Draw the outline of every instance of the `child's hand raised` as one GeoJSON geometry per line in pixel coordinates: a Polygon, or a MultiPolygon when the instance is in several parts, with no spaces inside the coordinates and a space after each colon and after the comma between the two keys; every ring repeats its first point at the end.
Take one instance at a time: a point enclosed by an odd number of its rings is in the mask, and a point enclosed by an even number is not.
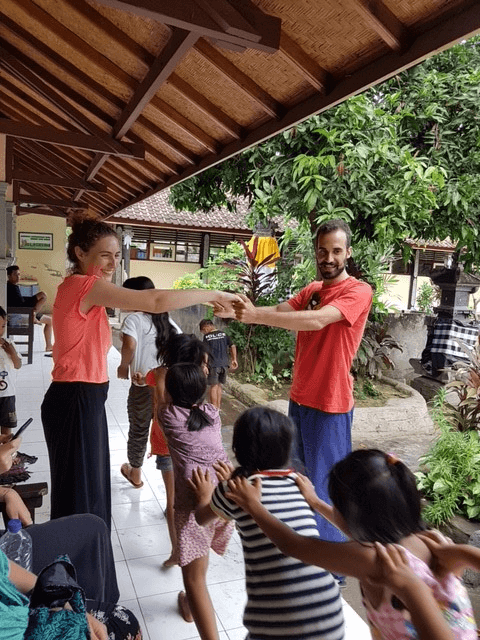
{"type": "Polygon", "coordinates": [[[223,461],[218,460],[217,462],[213,464],[213,469],[214,467],[217,477],[218,481],[221,482],[229,480],[234,469],[233,465],[229,461],[228,463],[223,461]]]}
{"type": "Polygon", "coordinates": [[[417,534],[420,539],[424,542],[431,552],[435,560],[434,573],[440,579],[444,577],[449,573],[453,573],[457,575],[461,575],[466,567],[469,566],[469,562],[464,559],[462,553],[463,549],[463,545],[456,545],[451,539],[446,537],[438,531],[430,530],[417,534]]]}
{"type": "Polygon", "coordinates": [[[389,544],[385,546],[378,542],[374,542],[377,555],[375,573],[368,577],[367,580],[370,584],[388,587],[397,597],[402,598],[405,594],[405,590],[414,589],[422,580],[414,574],[410,567],[404,550],[401,546],[393,544],[389,544]]]}
{"type": "Polygon", "coordinates": [[[314,504],[318,501],[318,497],[315,490],[314,486],[308,477],[302,474],[297,472],[295,480],[303,496],[311,508],[314,508],[314,504]]]}
{"type": "Polygon", "coordinates": [[[257,477],[253,479],[252,483],[246,478],[240,476],[228,481],[228,490],[225,495],[226,497],[234,502],[245,511],[249,514],[256,504],[261,502],[261,479],[257,477]]]}
{"type": "Polygon", "coordinates": [[[204,473],[200,467],[198,467],[192,471],[192,478],[187,480],[190,487],[194,492],[196,496],[198,505],[201,506],[209,504],[215,486],[211,480],[209,469],[204,473]]]}

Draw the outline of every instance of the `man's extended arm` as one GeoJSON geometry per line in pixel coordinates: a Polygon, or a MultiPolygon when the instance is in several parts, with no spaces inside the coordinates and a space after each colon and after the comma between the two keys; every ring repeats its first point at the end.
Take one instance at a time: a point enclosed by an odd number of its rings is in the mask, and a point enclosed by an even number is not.
{"type": "Polygon", "coordinates": [[[318,310],[305,310],[295,311],[287,301],[274,307],[255,307],[246,297],[242,296],[242,302],[236,302],[234,305],[237,319],[248,324],[262,324],[297,331],[314,331],[322,329],[326,326],[344,319],[343,314],[335,306],[327,305],[318,310]]]}

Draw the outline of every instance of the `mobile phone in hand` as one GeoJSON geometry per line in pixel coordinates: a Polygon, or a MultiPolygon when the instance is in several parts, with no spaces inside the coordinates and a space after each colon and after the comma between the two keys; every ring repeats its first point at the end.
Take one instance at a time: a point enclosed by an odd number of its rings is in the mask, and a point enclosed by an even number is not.
{"type": "Polygon", "coordinates": [[[21,436],[26,429],[31,423],[33,420],[33,418],[29,418],[18,430],[17,432],[12,435],[11,440],[13,440],[21,436]]]}

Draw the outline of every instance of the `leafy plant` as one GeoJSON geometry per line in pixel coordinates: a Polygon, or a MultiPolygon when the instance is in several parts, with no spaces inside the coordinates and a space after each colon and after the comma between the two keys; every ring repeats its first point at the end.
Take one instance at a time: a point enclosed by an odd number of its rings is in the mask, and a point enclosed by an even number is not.
{"type": "Polygon", "coordinates": [[[418,291],[416,300],[416,304],[419,310],[424,313],[428,314],[432,314],[434,305],[438,303],[439,297],[439,287],[433,286],[427,282],[423,282],[418,291]]]}
{"type": "Polygon", "coordinates": [[[242,287],[238,280],[238,276],[241,270],[240,266],[236,266],[229,264],[229,260],[240,258],[244,255],[244,251],[241,245],[236,242],[232,242],[222,251],[217,255],[209,259],[206,267],[202,268],[195,272],[186,274],[175,281],[173,287],[175,289],[190,289],[194,288],[227,290],[234,292],[242,292],[242,287]]]}
{"type": "Polygon", "coordinates": [[[480,515],[480,439],[477,431],[460,432],[453,428],[444,413],[445,397],[445,390],[435,397],[432,416],[441,434],[426,455],[420,459],[421,470],[415,474],[418,487],[431,502],[424,510],[423,515],[426,521],[437,527],[449,521],[455,514],[460,513],[471,519],[478,519],[480,515]]]}
{"type": "Polygon", "coordinates": [[[402,347],[391,335],[387,333],[385,325],[369,320],[366,325],[363,337],[359,348],[352,364],[352,372],[358,377],[362,377],[379,378],[383,369],[395,369],[395,364],[389,355],[392,349],[403,351],[402,347]]]}

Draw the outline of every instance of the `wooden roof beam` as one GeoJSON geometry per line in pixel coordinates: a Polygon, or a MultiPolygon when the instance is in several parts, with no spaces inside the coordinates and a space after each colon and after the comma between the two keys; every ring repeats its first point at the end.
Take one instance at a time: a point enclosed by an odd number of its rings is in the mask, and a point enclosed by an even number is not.
{"type": "Polygon", "coordinates": [[[407,32],[404,26],[385,4],[380,0],[341,0],[342,4],[346,4],[359,13],[362,17],[366,25],[376,32],[379,37],[394,51],[399,51],[405,46],[407,38],[407,32]]]}
{"type": "Polygon", "coordinates": [[[244,134],[243,128],[235,121],[231,118],[199,92],[181,78],[176,73],[172,73],[168,80],[168,84],[172,87],[194,106],[200,110],[205,115],[213,120],[222,128],[235,138],[240,139],[244,134]]]}
{"type": "Polygon", "coordinates": [[[321,92],[326,91],[333,82],[331,77],[326,70],[321,67],[300,48],[286,33],[282,31],[280,42],[280,55],[286,59],[307,82],[321,92]]]}
{"type": "Polygon", "coordinates": [[[19,204],[32,204],[48,206],[52,207],[65,208],[83,209],[88,208],[88,204],[83,202],[75,202],[67,200],[55,199],[43,197],[44,196],[29,195],[21,194],[20,192],[19,199],[19,204]]]}
{"type": "Polygon", "coordinates": [[[274,118],[280,118],[284,111],[283,106],[258,85],[249,77],[212,46],[202,39],[195,44],[194,49],[206,60],[220,71],[220,73],[234,84],[252,101],[256,103],[261,109],[274,118]]]}
{"type": "MultiPolygon", "coordinates": [[[[98,83],[93,80],[79,69],[37,40],[32,40],[31,36],[24,30],[20,32],[18,25],[12,24],[7,17],[7,27],[29,45],[36,48],[53,63],[80,82],[92,92],[106,100],[117,109],[124,109],[124,103],[98,83]]],[[[153,97],[150,104],[157,109],[174,124],[208,150],[214,152],[219,149],[216,141],[162,100],[153,97]]],[[[35,73],[75,102],[106,122],[105,114],[97,113],[101,110],[92,103],[87,104],[85,98],[32,61],[5,42],[4,46],[35,73]]],[[[77,50],[94,64],[101,65],[98,52],[60,25],[49,16],[44,16],[38,7],[32,5],[35,16],[43,25],[71,46],[76,46],[77,50]]],[[[106,58],[101,60],[106,70],[131,91],[134,80],[106,58]]],[[[203,97],[203,107],[211,106],[209,116],[225,129],[238,125],[226,116],[222,117],[220,110],[210,103],[203,97]]],[[[125,34],[104,18],[101,14],[97,13],[96,18],[108,36],[116,41],[120,38],[126,38],[125,34]]],[[[149,52],[140,48],[143,53],[142,58],[152,64],[155,59],[149,52]]],[[[140,46],[131,41],[128,48],[137,52],[140,46]]],[[[89,19],[93,19],[91,6],[87,12],[89,19]]],[[[3,25],[4,16],[0,11],[0,21],[3,25]]],[[[166,138],[162,135],[162,140],[168,145],[166,138]]]]}
{"type": "Polygon", "coordinates": [[[131,143],[122,143],[120,149],[112,148],[112,140],[110,139],[84,134],[79,132],[65,131],[52,127],[38,126],[23,122],[17,122],[8,119],[0,118],[0,132],[13,137],[45,142],[51,144],[58,144],[59,146],[72,147],[109,155],[118,155],[122,157],[135,158],[143,159],[144,155],[144,150],[139,145],[131,143]]]}
{"type": "Polygon", "coordinates": [[[121,139],[129,130],[150,100],[169,76],[190,48],[194,45],[198,38],[197,34],[175,28],[167,44],[152,65],[144,79],[137,88],[133,96],[113,128],[112,135],[115,139],[121,139]]]}
{"type": "Polygon", "coordinates": [[[67,189],[78,189],[82,188],[87,191],[91,191],[99,193],[106,193],[107,189],[106,185],[99,183],[89,183],[75,177],[69,178],[64,178],[54,175],[32,173],[20,170],[14,170],[12,173],[12,179],[24,182],[39,184],[43,184],[60,187],[67,189]]]}
{"type": "Polygon", "coordinates": [[[260,9],[251,3],[250,14],[258,14],[258,23],[263,24],[263,30],[259,31],[257,27],[253,27],[249,19],[245,19],[243,11],[239,11],[236,2],[231,4],[226,0],[182,0],[178,2],[166,0],[98,0],[101,4],[155,20],[163,24],[193,32],[200,36],[209,37],[238,45],[262,50],[273,54],[278,48],[281,24],[280,19],[263,13],[260,9]]]}
{"type": "Polygon", "coordinates": [[[60,212],[60,211],[44,207],[26,207],[16,206],[16,214],[18,215],[37,214],[55,217],[59,217],[66,218],[67,214],[64,212],[60,212]]]}

